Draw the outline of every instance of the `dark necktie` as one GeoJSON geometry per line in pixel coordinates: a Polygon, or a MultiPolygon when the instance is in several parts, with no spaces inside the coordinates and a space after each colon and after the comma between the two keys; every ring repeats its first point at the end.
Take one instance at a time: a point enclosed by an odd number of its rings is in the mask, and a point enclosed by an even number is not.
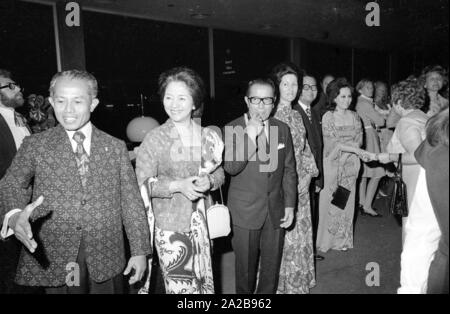
{"type": "Polygon", "coordinates": [[[258,149],[262,149],[264,151],[268,152],[269,147],[268,143],[268,139],[266,133],[266,123],[268,122],[265,122],[263,126],[263,129],[257,138],[257,145],[258,149]]]}
{"type": "Polygon", "coordinates": [[[305,109],[305,111],[310,121],[312,121],[311,110],[309,106],[305,109]]]}
{"type": "Polygon", "coordinates": [[[83,187],[87,186],[86,185],[88,168],[89,164],[89,159],[87,154],[84,148],[83,143],[85,136],[82,132],[76,131],[73,136],[73,140],[77,143],[77,147],[75,152],[78,170],[80,175],[83,187]]]}

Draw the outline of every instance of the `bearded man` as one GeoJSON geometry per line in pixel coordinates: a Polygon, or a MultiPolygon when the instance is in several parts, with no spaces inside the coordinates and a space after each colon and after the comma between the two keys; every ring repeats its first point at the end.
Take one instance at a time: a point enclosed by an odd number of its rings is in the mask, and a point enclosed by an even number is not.
{"type": "MultiPolygon", "coordinates": [[[[23,105],[24,101],[20,86],[16,82],[12,80],[10,72],[0,68],[0,179],[4,176],[23,140],[26,136],[30,135],[30,131],[24,117],[19,113],[15,109],[23,105]]],[[[20,246],[14,238],[7,241],[0,241],[0,294],[5,293],[18,293],[17,287],[13,282],[13,280],[20,250],[20,246]]]]}

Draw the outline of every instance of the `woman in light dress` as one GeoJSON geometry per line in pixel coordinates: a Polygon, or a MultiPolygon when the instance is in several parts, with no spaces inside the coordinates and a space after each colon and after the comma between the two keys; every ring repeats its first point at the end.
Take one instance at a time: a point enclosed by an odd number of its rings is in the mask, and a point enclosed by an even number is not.
{"type": "Polygon", "coordinates": [[[330,83],[327,88],[327,95],[329,102],[329,111],[322,117],[322,126],[324,142],[323,162],[324,176],[324,189],[320,192],[319,215],[319,224],[317,238],[317,250],[325,252],[331,249],[345,251],[353,247],[353,226],[355,203],[356,184],[360,168],[360,157],[366,156],[364,151],[360,149],[363,142],[363,133],[361,119],[356,113],[348,109],[351,103],[353,88],[345,78],[338,78],[330,83]],[[342,209],[332,204],[333,194],[339,185],[350,191],[346,206],[342,209]]]}
{"type": "MultiPolygon", "coordinates": [[[[403,170],[403,179],[407,188],[408,208],[410,208],[415,194],[417,182],[420,170],[420,166],[415,158],[414,153],[425,138],[425,126],[429,117],[420,109],[424,106],[425,100],[425,90],[420,79],[411,76],[404,80],[392,86],[392,92],[391,96],[393,108],[401,118],[398,122],[393,135],[387,147],[388,154],[379,155],[384,159],[379,161],[384,163],[397,162],[400,154],[403,155],[401,159],[403,170]]],[[[405,228],[407,217],[404,217],[402,222],[403,230],[403,240],[405,235],[405,228]]]]}
{"type": "MultiPolygon", "coordinates": [[[[449,109],[447,108],[428,120],[426,128],[426,140],[421,143],[414,154],[420,165],[415,192],[412,198],[408,218],[404,227],[405,233],[405,239],[401,256],[401,269],[399,294],[412,294],[441,293],[448,294],[448,275],[449,271],[448,254],[449,197],[448,193],[449,181],[449,109]]],[[[382,162],[389,162],[398,156],[392,154],[384,153],[374,157],[382,162]]]]}

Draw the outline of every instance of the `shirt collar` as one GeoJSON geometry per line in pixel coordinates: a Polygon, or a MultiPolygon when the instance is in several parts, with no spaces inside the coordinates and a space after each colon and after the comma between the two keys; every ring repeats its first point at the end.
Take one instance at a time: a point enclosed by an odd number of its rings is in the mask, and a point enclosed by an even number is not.
{"type": "Polygon", "coordinates": [[[73,140],[73,137],[74,133],[78,131],[83,133],[87,139],[91,139],[92,133],[92,125],[90,121],[81,128],[75,131],[71,131],[65,130],[70,140],[73,140]]]}
{"type": "Polygon", "coordinates": [[[2,105],[1,107],[0,105],[0,112],[4,114],[5,115],[14,116],[15,109],[10,107],[7,107],[2,105]]]}
{"type": "Polygon", "coordinates": [[[298,103],[303,109],[304,110],[309,109],[307,108],[311,109],[311,108],[310,104],[309,106],[303,103],[299,100],[298,99],[298,103]]]}

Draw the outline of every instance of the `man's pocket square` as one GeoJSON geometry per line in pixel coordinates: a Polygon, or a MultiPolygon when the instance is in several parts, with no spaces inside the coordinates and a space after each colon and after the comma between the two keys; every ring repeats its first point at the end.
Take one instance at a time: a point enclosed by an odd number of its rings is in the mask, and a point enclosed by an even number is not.
{"type": "Polygon", "coordinates": [[[283,143],[279,143],[277,149],[278,150],[285,148],[285,144],[283,143]]]}

